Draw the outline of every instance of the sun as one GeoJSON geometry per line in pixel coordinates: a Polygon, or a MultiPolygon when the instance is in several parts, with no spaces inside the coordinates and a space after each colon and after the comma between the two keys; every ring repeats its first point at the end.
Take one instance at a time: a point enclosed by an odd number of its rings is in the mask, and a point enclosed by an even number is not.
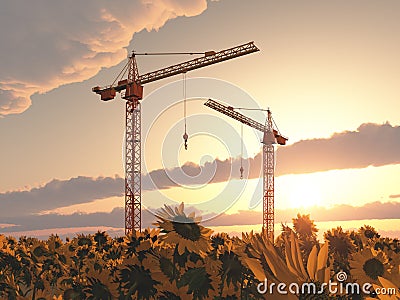
{"type": "Polygon", "coordinates": [[[284,187],[286,202],[286,206],[295,208],[318,206],[324,205],[322,194],[317,180],[313,180],[312,176],[286,176],[291,178],[286,178],[284,187]]]}

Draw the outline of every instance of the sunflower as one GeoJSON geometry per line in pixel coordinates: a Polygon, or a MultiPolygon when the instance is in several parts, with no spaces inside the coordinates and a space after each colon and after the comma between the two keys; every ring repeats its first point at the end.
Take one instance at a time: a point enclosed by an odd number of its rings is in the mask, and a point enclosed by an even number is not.
{"type": "Polygon", "coordinates": [[[351,269],[350,271],[351,275],[355,278],[360,285],[367,283],[371,283],[378,284],[378,277],[383,277],[387,278],[388,274],[388,271],[390,267],[387,257],[384,252],[375,250],[369,247],[358,252],[354,253],[350,261],[350,265],[351,269]]]}
{"type": "Polygon", "coordinates": [[[355,247],[353,242],[350,237],[349,233],[343,231],[342,227],[335,228],[331,230],[333,231],[328,230],[324,235],[325,241],[329,241],[329,251],[334,257],[335,261],[338,265],[339,270],[334,271],[338,271],[341,269],[348,269],[348,259],[351,254],[355,251],[355,247]]]}
{"type": "Polygon", "coordinates": [[[191,299],[213,299],[217,294],[218,278],[215,277],[207,272],[207,266],[201,266],[203,267],[190,268],[182,275],[180,280],[178,284],[179,287],[187,286],[188,290],[188,294],[192,295],[191,299]]]}
{"type": "Polygon", "coordinates": [[[87,274],[88,281],[87,279],[87,284],[84,289],[84,291],[89,298],[90,299],[113,299],[117,298],[118,294],[118,283],[111,278],[113,277],[109,270],[105,269],[101,270],[97,270],[91,265],[87,274]]]}
{"type": "Polygon", "coordinates": [[[3,249],[3,247],[5,248],[7,244],[7,242],[6,237],[2,234],[0,234],[0,249],[3,249]]]}
{"type": "Polygon", "coordinates": [[[37,240],[38,241],[34,241],[33,243],[30,247],[30,251],[32,259],[37,263],[42,263],[47,258],[48,254],[48,248],[47,244],[41,241],[37,240]]]}
{"type": "Polygon", "coordinates": [[[71,249],[68,244],[63,244],[56,250],[57,252],[57,256],[59,261],[61,262],[66,266],[71,266],[72,262],[71,258],[74,256],[75,252],[76,251],[71,251],[71,249]]]}
{"type": "Polygon", "coordinates": [[[310,215],[303,215],[297,214],[297,218],[293,218],[292,220],[293,222],[293,226],[296,233],[300,239],[313,238],[311,237],[316,238],[318,230],[315,225],[313,220],[310,219],[310,215]]]}
{"type": "Polygon", "coordinates": [[[225,251],[219,258],[220,263],[221,261],[220,270],[221,282],[220,287],[220,291],[222,295],[226,296],[231,295],[231,296],[237,294],[243,278],[243,273],[245,269],[238,255],[233,252],[229,252],[225,251]]]}
{"type": "Polygon", "coordinates": [[[187,286],[178,287],[177,283],[183,271],[173,262],[174,254],[174,249],[170,247],[156,247],[153,253],[147,255],[144,259],[142,263],[145,268],[151,271],[151,276],[155,281],[159,282],[156,286],[157,288],[158,298],[168,297],[166,295],[173,298],[176,297],[181,298],[187,296],[188,288],[187,286]]]}
{"type": "Polygon", "coordinates": [[[160,283],[154,280],[151,276],[151,271],[137,264],[133,265],[129,264],[123,266],[120,270],[118,277],[121,287],[122,291],[126,297],[126,299],[131,299],[132,295],[134,299],[150,299],[154,298],[157,293],[156,286],[160,283]]]}
{"type": "Polygon", "coordinates": [[[375,240],[379,238],[380,236],[377,232],[373,227],[368,225],[363,225],[358,231],[359,236],[361,239],[362,243],[364,246],[369,245],[371,245],[374,241],[375,240]]]}
{"type": "Polygon", "coordinates": [[[231,252],[233,247],[233,241],[229,236],[228,234],[224,233],[219,233],[215,235],[214,234],[211,238],[211,242],[212,250],[218,256],[225,252],[226,251],[231,252]]]}
{"type": "Polygon", "coordinates": [[[157,246],[159,243],[158,239],[159,229],[146,229],[141,232],[136,230],[131,233],[122,239],[119,244],[125,249],[125,253],[127,256],[138,255],[141,261],[144,257],[144,254],[150,250],[153,247],[157,246]]]}
{"type": "Polygon", "coordinates": [[[96,251],[101,252],[106,251],[108,250],[110,246],[111,238],[107,235],[105,231],[102,232],[98,230],[97,233],[94,234],[93,239],[95,243],[96,251]]]}
{"type": "Polygon", "coordinates": [[[77,238],[76,238],[78,246],[88,246],[89,248],[94,244],[94,240],[92,236],[90,235],[78,234],[77,238]]]}
{"type": "Polygon", "coordinates": [[[201,219],[195,216],[194,212],[188,215],[183,212],[184,206],[182,202],[181,205],[173,210],[165,204],[165,208],[161,210],[157,216],[158,220],[156,224],[165,235],[161,236],[161,240],[166,244],[175,244],[180,255],[184,253],[186,248],[190,252],[196,253],[202,256],[211,249],[210,241],[210,237],[212,233],[212,230],[199,225],[201,219]]]}
{"type": "Polygon", "coordinates": [[[63,243],[61,239],[60,239],[58,235],[53,235],[53,234],[48,238],[47,243],[49,250],[53,253],[59,248],[63,245],[63,243]]]}
{"type": "Polygon", "coordinates": [[[109,249],[109,251],[104,254],[103,258],[105,262],[105,265],[109,268],[115,267],[121,264],[123,260],[123,256],[122,251],[118,245],[113,245],[111,249],[109,249]]]}
{"type": "Polygon", "coordinates": [[[387,238],[380,238],[375,242],[374,247],[375,250],[392,251],[396,253],[400,253],[400,244],[399,240],[395,239],[387,238]]]}

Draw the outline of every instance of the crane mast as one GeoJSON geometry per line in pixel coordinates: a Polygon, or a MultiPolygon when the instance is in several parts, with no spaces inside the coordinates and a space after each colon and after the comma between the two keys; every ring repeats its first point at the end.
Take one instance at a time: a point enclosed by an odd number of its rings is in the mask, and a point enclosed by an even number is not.
{"type": "Polygon", "coordinates": [[[273,144],[277,143],[281,145],[285,145],[288,139],[280,134],[278,130],[274,129],[274,125],[271,112],[268,108],[267,113],[267,118],[264,125],[234,110],[234,108],[230,106],[226,106],[214,100],[210,99],[203,104],[208,107],[224,114],[242,123],[260,131],[264,133],[262,142],[263,146],[262,154],[263,154],[262,164],[263,176],[263,228],[266,230],[267,236],[273,243],[274,239],[274,148],[273,144]]]}
{"type": "MultiPolygon", "coordinates": [[[[126,108],[125,157],[125,233],[128,234],[136,230],[141,231],[141,196],[141,105],[140,101],[143,96],[143,84],[150,83],[162,79],[214,64],[259,51],[252,41],[245,44],[217,52],[213,51],[204,52],[204,56],[174,65],[141,75],[139,75],[136,60],[136,55],[149,55],[146,53],[142,54],[133,52],[128,59],[127,67],[128,73],[127,79],[123,79],[108,86],[103,87],[97,86],[92,88],[92,91],[100,96],[102,101],[108,101],[114,99],[117,92],[121,93],[121,97],[126,100],[126,108]]],[[[159,54],[167,54],[169,53],[157,53],[159,54]]]]}

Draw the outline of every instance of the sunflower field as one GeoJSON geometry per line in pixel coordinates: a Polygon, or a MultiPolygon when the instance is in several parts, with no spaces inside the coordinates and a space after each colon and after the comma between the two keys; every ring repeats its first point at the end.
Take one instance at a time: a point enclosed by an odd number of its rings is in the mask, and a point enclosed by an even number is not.
{"type": "Polygon", "coordinates": [[[44,241],[33,238],[22,237],[18,240],[0,234],[0,299],[184,299],[400,299],[400,240],[383,238],[370,226],[361,227],[358,231],[345,231],[340,227],[327,231],[322,244],[317,238],[317,229],[308,215],[298,215],[293,220],[293,228],[282,224],[282,232],[273,243],[267,239],[265,233],[243,233],[241,238],[231,237],[226,233],[213,234],[211,230],[200,225],[200,218],[184,212],[184,205],[173,208],[166,206],[159,212],[155,229],[148,229],[125,236],[113,238],[100,231],[93,235],[79,235],[70,240],[63,241],[55,234],[44,241]],[[299,290],[294,293],[262,293],[259,287],[267,281],[270,286],[287,286],[295,284],[312,283],[318,288],[318,294],[299,290]],[[328,282],[339,284],[337,273],[345,274],[345,282],[362,284],[370,283],[369,293],[361,291],[331,291],[328,287],[328,282]],[[396,291],[392,295],[377,292],[383,290],[396,291]]]}

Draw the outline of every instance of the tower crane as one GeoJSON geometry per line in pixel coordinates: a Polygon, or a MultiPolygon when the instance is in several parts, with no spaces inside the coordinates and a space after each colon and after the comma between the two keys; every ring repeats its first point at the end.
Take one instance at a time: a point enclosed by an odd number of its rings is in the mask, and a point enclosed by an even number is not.
{"type": "MultiPolygon", "coordinates": [[[[125,117],[126,121],[125,144],[125,234],[131,233],[134,230],[141,230],[141,202],[142,197],[141,192],[141,102],[143,95],[143,85],[149,83],[165,78],[180,74],[231,59],[259,51],[252,41],[245,44],[217,52],[213,51],[203,52],[203,56],[184,62],[154,71],[139,76],[136,60],[137,55],[158,55],[181,54],[201,54],[199,53],[137,53],[133,52],[128,58],[127,63],[115,81],[110,85],[102,87],[98,86],[92,88],[92,91],[100,96],[102,101],[108,101],[115,98],[117,92],[121,93],[121,97],[126,100],[126,112],[125,117]],[[127,72],[127,78],[118,80],[120,76],[124,77],[127,72]]],[[[186,146],[188,137],[185,131],[184,137],[186,146]]]]}
{"type": "MultiPolygon", "coordinates": [[[[236,111],[234,107],[230,106],[226,106],[214,100],[210,99],[203,104],[208,107],[224,114],[242,123],[260,131],[263,133],[263,139],[261,142],[263,145],[262,157],[263,173],[263,228],[267,231],[267,236],[273,243],[274,239],[274,144],[285,145],[288,138],[281,135],[275,123],[272,118],[272,113],[268,108],[267,113],[267,117],[264,125],[236,111]]],[[[239,172],[243,172],[242,166],[239,172]]]]}

